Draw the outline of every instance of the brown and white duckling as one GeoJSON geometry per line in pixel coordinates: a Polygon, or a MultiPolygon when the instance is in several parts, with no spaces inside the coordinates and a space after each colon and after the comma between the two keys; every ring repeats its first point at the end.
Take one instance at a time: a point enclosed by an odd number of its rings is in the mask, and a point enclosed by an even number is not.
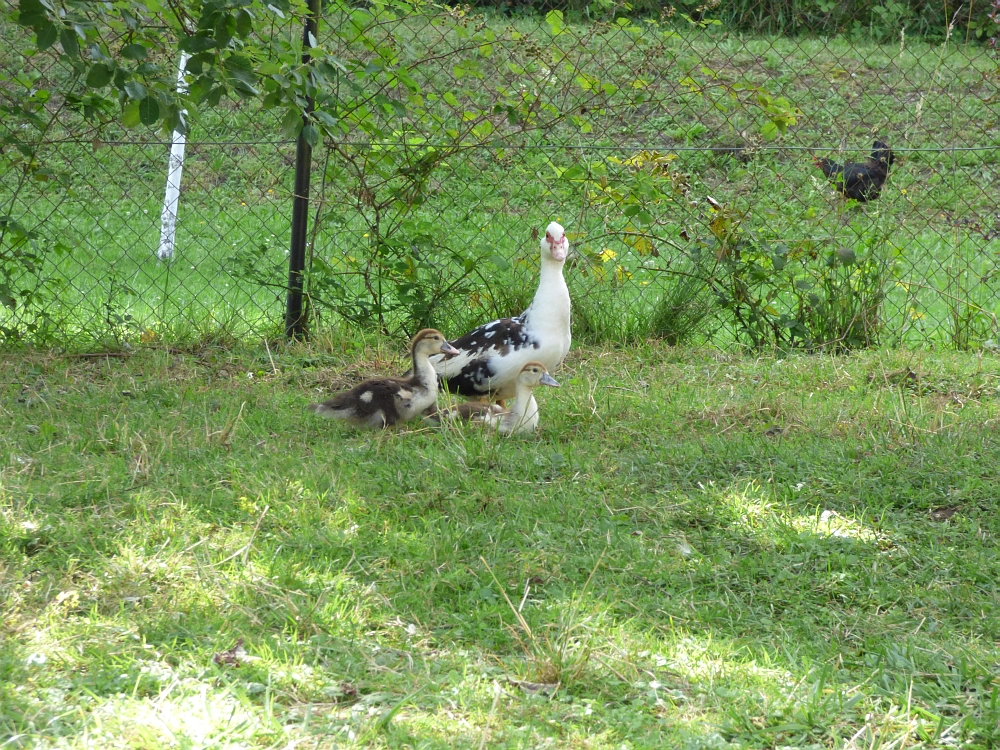
{"type": "Polygon", "coordinates": [[[437,354],[454,354],[458,351],[449,344],[442,333],[434,329],[424,329],[417,333],[411,343],[412,369],[408,377],[396,378],[391,377],[370,379],[319,404],[309,404],[310,410],[324,417],[343,420],[356,427],[380,428],[411,420],[435,405],[438,392],[438,377],[428,357],[437,354]]]}
{"type": "Polygon", "coordinates": [[[510,408],[506,409],[496,404],[481,402],[466,402],[438,413],[437,420],[449,419],[484,423],[496,427],[500,433],[505,435],[530,433],[535,431],[539,421],[538,406],[533,394],[534,389],[541,385],[556,387],[560,385],[547,371],[545,365],[536,361],[530,361],[523,366],[516,379],[516,393],[514,401],[510,408]]]}

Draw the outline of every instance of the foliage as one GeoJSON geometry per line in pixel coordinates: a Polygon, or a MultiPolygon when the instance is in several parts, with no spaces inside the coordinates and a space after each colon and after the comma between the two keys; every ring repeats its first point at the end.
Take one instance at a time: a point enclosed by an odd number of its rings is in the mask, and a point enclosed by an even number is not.
{"type": "MultiPolygon", "coordinates": [[[[356,92],[358,103],[345,108],[353,112],[352,130],[323,142],[325,168],[319,192],[352,197],[351,205],[342,207],[364,222],[366,243],[345,259],[328,259],[314,253],[309,288],[311,299],[355,322],[376,321],[384,331],[390,318],[400,319],[407,334],[434,321],[442,304],[469,295],[473,276],[490,295],[489,272],[470,250],[450,241],[448,227],[413,218],[442,174],[451,172],[450,160],[486,158],[503,162],[507,150],[561,126],[587,133],[591,126],[579,112],[607,106],[607,98],[619,88],[568,57],[564,49],[587,50],[597,44],[604,29],[596,24],[572,30],[565,25],[561,11],[550,12],[533,36],[509,26],[498,32],[481,17],[454,8],[412,14],[402,28],[392,7],[374,5],[352,11],[348,23],[330,24],[343,45],[345,64],[360,78],[360,71],[379,70],[356,92]],[[412,34],[419,39],[433,33],[438,42],[432,45],[401,45],[396,38],[412,34]],[[560,88],[572,90],[573,106],[558,106],[552,92],[560,88]],[[434,67],[452,72],[445,83],[426,74],[434,67]],[[400,82],[405,85],[406,103],[394,99],[400,82]],[[502,69],[505,76],[487,75],[489,69],[502,69]],[[405,128],[398,123],[405,110],[405,128]],[[358,294],[358,278],[365,293],[358,294]]],[[[314,236],[323,221],[338,222],[332,206],[318,212],[314,236]]],[[[486,262],[493,270],[504,271],[509,261],[492,252],[486,262]]],[[[640,90],[629,100],[632,107],[642,103],[645,95],[640,90]]],[[[320,96],[315,104],[321,109],[326,98],[320,96]]],[[[341,122],[345,104],[340,96],[341,122]]]]}
{"type": "MultiPolygon", "coordinates": [[[[797,35],[816,34],[828,35],[848,34],[854,37],[869,37],[879,40],[898,38],[902,27],[909,34],[937,40],[944,39],[948,25],[967,31],[972,39],[982,40],[988,37],[992,30],[987,6],[976,3],[949,5],[927,0],[885,0],[876,4],[863,0],[739,0],[732,2],[717,0],[681,0],[668,4],[652,0],[634,0],[623,6],[623,11],[637,18],[676,18],[694,27],[706,28],[716,24],[742,32],[797,35]]],[[[592,0],[477,0],[472,5],[502,9],[508,12],[542,12],[559,9],[583,18],[589,18],[602,11],[606,4],[592,0]]]]}
{"type": "MultiPolygon", "coordinates": [[[[756,348],[790,347],[850,349],[877,346],[884,321],[881,308],[901,250],[882,238],[860,240],[857,248],[825,249],[813,241],[802,241],[791,248],[783,242],[772,243],[745,227],[748,212],[709,197],[701,204],[692,200],[686,175],[672,167],[677,155],[643,151],[624,161],[613,157],[586,166],[578,165],[560,173],[591,207],[601,212],[604,225],[643,260],[640,266],[668,279],[652,325],[671,342],[694,336],[709,320],[708,289],[716,305],[727,315],[737,340],[756,348]],[[692,205],[706,205],[694,226],[705,229],[681,229],[678,242],[667,233],[675,231],[670,214],[692,205]],[[612,176],[608,169],[615,164],[626,167],[612,176]]],[[[587,256],[601,280],[607,273],[601,265],[611,251],[587,256]]],[[[627,272],[621,266],[612,280],[627,272]]]]}
{"type": "Polygon", "coordinates": [[[771,243],[742,227],[745,214],[734,208],[716,204],[711,206],[714,216],[708,224],[712,235],[692,242],[690,252],[705,273],[719,305],[730,314],[738,337],[755,348],[802,346],[808,348],[854,349],[877,346],[884,324],[881,308],[901,250],[884,239],[861,241],[867,247],[827,249],[811,241],[803,241],[790,248],[784,243],[771,243]]]}

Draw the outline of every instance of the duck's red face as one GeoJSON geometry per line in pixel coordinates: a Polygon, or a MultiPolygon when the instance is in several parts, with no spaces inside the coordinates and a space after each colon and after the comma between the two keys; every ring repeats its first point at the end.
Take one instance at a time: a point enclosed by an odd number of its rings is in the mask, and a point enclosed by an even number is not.
{"type": "Polygon", "coordinates": [[[568,242],[563,229],[558,223],[552,222],[547,229],[543,243],[554,261],[559,262],[565,261],[568,253],[568,242]]]}

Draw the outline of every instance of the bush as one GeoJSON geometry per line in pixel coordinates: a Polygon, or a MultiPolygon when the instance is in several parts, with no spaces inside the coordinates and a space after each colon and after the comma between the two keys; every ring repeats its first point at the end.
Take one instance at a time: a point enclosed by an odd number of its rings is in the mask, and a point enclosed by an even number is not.
{"type": "MultiPolygon", "coordinates": [[[[728,29],[760,33],[872,36],[877,39],[897,38],[904,26],[908,33],[931,39],[945,38],[949,22],[960,32],[963,40],[967,31],[971,40],[986,40],[993,34],[994,25],[990,18],[988,4],[972,5],[970,19],[968,4],[946,4],[927,0],[885,0],[879,3],[870,3],[865,0],[746,0],[723,3],[718,0],[678,0],[673,5],[653,0],[634,0],[629,11],[616,4],[611,12],[649,18],[671,18],[696,24],[715,19],[728,29]]],[[[575,0],[474,0],[473,5],[483,8],[493,8],[506,12],[543,12],[561,10],[587,19],[605,15],[604,4],[575,0]]]]}

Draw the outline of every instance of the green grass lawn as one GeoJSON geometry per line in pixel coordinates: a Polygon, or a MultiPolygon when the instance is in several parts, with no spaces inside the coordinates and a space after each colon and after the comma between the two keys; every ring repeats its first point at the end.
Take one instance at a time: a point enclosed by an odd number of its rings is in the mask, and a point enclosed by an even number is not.
{"type": "Polygon", "coordinates": [[[988,355],[871,352],[841,357],[744,358],[653,344],[630,349],[578,348],[557,375],[564,387],[542,393],[540,432],[528,439],[500,439],[479,431],[412,427],[362,435],[304,412],[309,400],[371,372],[399,372],[401,354],[380,343],[337,338],[307,346],[177,351],[143,349],[117,359],[24,354],[0,360],[0,746],[138,748],[336,747],[455,748],[996,747],[1000,739],[1000,621],[997,490],[1000,474],[1000,360],[988,355]]]}

